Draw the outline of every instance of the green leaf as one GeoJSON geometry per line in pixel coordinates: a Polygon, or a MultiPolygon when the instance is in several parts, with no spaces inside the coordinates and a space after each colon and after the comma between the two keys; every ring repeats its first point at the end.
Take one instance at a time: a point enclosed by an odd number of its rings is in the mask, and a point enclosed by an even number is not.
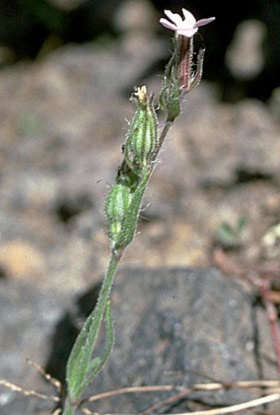
{"type": "Polygon", "coordinates": [[[94,358],[93,358],[91,362],[89,364],[87,368],[87,372],[89,372],[99,365],[101,361],[101,358],[100,357],[96,357],[94,358]]]}
{"type": "MultiPolygon", "coordinates": [[[[66,377],[69,395],[72,400],[78,399],[84,390],[86,379],[88,375],[87,370],[90,364],[93,365],[92,355],[96,341],[98,337],[101,325],[104,317],[104,313],[106,313],[106,318],[110,324],[110,319],[108,318],[107,303],[110,293],[113,281],[113,279],[120,257],[113,253],[111,257],[107,272],[103,282],[96,306],[93,311],[87,319],[74,345],[67,363],[66,373],[66,377]]],[[[101,362],[95,367],[97,368],[100,366],[101,362]]]]}
{"type": "Polygon", "coordinates": [[[79,397],[80,390],[80,386],[82,385],[85,374],[88,361],[88,355],[92,350],[91,346],[88,342],[88,338],[91,333],[91,338],[94,336],[96,340],[98,333],[98,328],[94,322],[96,319],[97,309],[97,305],[92,313],[87,319],[81,331],[76,340],[67,363],[66,377],[70,396],[74,399],[79,397]]]}
{"type": "Polygon", "coordinates": [[[114,334],[113,323],[111,313],[111,302],[109,299],[106,306],[105,318],[106,324],[106,336],[107,334],[106,343],[106,350],[104,356],[101,358],[99,357],[92,360],[89,365],[87,371],[89,374],[84,383],[84,387],[86,387],[96,376],[102,369],[110,356],[113,347],[114,341],[114,334]],[[97,359],[99,360],[97,364],[94,364],[94,368],[92,373],[89,373],[92,371],[92,367],[93,363],[97,359]]]}

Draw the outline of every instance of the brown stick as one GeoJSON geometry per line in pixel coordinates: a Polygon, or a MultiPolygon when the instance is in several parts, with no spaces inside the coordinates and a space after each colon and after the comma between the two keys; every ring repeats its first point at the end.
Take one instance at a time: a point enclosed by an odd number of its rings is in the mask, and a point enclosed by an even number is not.
{"type": "Polygon", "coordinates": [[[59,402],[60,400],[60,398],[55,396],[50,396],[37,392],[33,390],[29,390],[22,388],[22,387],[12,383],[3,379],[0,379],[0,385],[2,385],[7,388],[13,391],[21,393],[23,395],[27,396],[31,396],[45,400],[51,401],[54,402],[59,402]]]}
{"type": "Polygon", "coordinates": [[[157,385],[155,386],[139,386],[122,388],[114,390],[101,393],[97,395],[95,395],[83,401],[83,403],[87,402],[91,402],[106,398],[111,397],[118,395],[130,393],[142,393],[146,392],[165,391],[172,391],[180,389],[182,389],[181,387],[170,385],[157,385]]]}
{"type": "Polygon", "coordinates": [[[270,281],[271,280],[267,279],[263,281],[263,283],[261,289],[263,299],[267,313],[270,325],[271,333],[272,338],[278,365],[278,372],[280,372],[280,339],[278,327],[277,325],[278,321],[277,311],[274,305],[270,299],[269,294],[270,285],[270,281]]]}
{"type": "Polygon", "coordinates": [[[62,386],[60,381],[54,378],[44,370],[44,368],[37,363],[28,358],[26,360],[28,364],[38,371],[46,380],[48,382],[54,387],[56,391],[60,394],[62,389],[62,386]]]}
{"type": "MultiPolygon", "coordinates": [[[[220,408],[208,410],[189,412],[176,414],[179,415],[191,415],[189,414],[198,415],[221,415],[230,414],[243,411],[249,409],[253,408],[280,400],[280,393],[276,393],[274,394],[268,395],[242,403],[220,408]]],[[[101,415],[96,412],[92,412],[88,409],[84,409],[82,413],[89,415],[101,415]]],[[[104,415],[124,415],[124,414],[108,413],[104,415]]],[[[127,415],[137,415],[135,414],[125,414],[127,415]]],[[[165,415],[171,415],[170,413],[165,415]]]]}

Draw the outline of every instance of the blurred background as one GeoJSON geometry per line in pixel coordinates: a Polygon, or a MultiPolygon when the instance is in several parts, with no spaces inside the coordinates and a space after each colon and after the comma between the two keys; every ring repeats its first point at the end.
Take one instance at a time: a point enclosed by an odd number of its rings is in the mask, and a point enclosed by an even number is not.
{"type": "MultiPolygon", "coordinates": [[[[172,33],[158,24],[164,9],[181,12],[182,6],[191,11],[197,19],[216,16],[216,21],[200,29],[206,48],[204,74],[202,83],[186,97],[182,112],[168,136],[146,194],[138,232],[132,246],[128,248],[122,263],[146,267],[205,267],[222,264],[224,255],[244,270],[268,269],[279,277],[280,224],[280,92],[279,85],[280,63],[280,0],[237,0],[230,2],[194,0],[0,0],[0,302],[1,320],[0,324],[1,376],[34,388],[34,378],[26,373],[24,359],[27,355],[42,363],[50,353],[50,337],[54,336],[52,352],[56,359],[49,358],[48,370],[56,375],[64,366],[66,353],[61,344],[64,338],[68,349],[77,332],[78,323],[74,328],[69,314],[61,321],[62,309],[68,305],[88,313],[96,296],[96,289],[87,292],[88,304],[82,296],[77,306],[72,299],[100,281],[107,262],[109,247],[103,211],[104,200],[121,160],[121,148],[134,107],[129,98],[135,86],[146,83],[150,91],[159,92],[162,72],[170,56],[172,33]]],[[[22,414],[22,399],[17,412],[7,404],[12,396],[8,391],[0,400],[4,414],[22,414]]],[[[29,407],[26,413],[32,413],[33,400],[24,400],[29,407]]]]}
{"type": "Polygon", "coordinates": [[[279,143],[280,2],[276,0],[218,2],[166,0],[2,0],[0,4],[0,118],[1,122],[0,161],[0,276],[7,279],[28,279],[41,286],[56,286],[67,292],[79,291],[100,278],[105,266],[108,248],[103,212],[103,202],[121,159],[120,147],[124,140],[127,123],[133,113],[133,106],[128,99],[135,86],[145,82],[150,88],[158,92],[161,75],[170,55],[172,33],[158,24],[165,8],[179,13],[184,6],[198,18],[216,16],[216,21],[200,29],[206,45],[206,54],[204,76],[201,86],[187,97],[182,115],[171,131],[160,157],[161,161],[153,177],[142,214],[140,230],[132,248],[128,249],[124,262],[148,266],[171,265],[197,266],[213,264],[213,250],[221,246],[246,263],[275,260],[278,254],[279,192],[279,143]]]}
{"type": "Polygon", "coordinates": [[[112,43],[124,36],[127,30],[136,31],[141,27],[165,37],[169,36],[157,27],[157,17],[165,9],[179,11],[183,7],[190,9],[197,16],[217,16],[217,21],[207,35],[208,60],[207,65],[207,78],[219,83],[222,89],[223,98],[227,100],[235,100],[244,96],[252,96],[265,100],[269,98],[273,89],[278,86],[278,74],[280,62],[280,42],[278,34],[279,29],[280,5],[278,0],[260,0],[243,2],[238,0],[230,4],[214,1],[210,4],[201,0],[182,1],[154,0],[136,1],[118,0],[2,0],[0,7],[0,53],[0,62],[2,66],[28,59],[35,60],[64,45],[71,43],[100,42],[112,43]]]}

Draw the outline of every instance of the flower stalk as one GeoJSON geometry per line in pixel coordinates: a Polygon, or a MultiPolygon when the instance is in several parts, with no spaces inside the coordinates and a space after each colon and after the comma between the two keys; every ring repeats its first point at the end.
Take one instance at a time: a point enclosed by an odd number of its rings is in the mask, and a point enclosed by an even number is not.
{"type": "Polygon", "coordinates": [[[193,43],[193,38],[199,27],[212,22],[214,18],[203,19],[196,21],[191,13],[183,9],[184,20],[179,15],[170,11],[164,11],[169,20],[164,18],[160,20],[161,24],[171,30],[175,31],[174,51],[164,74],[161,90],[157,106],[165,113],[165,120],[160,131],[158,124],[157,112],[153,96],[149,95],[145,86],[138,87],[132,98],[136,103],[136,111],[127,133],[125,142],[122,148],[123,158],[112,186],[105,201],[105,214],[108,225],[108,234],[111,244],[111,254],[107,271],[94,309],[87,319],[74,345],[69,358],[66,372],[67,392],[62,415],[74,415],[81,404],[84,391],[103,367],[110,355],[114,340],[110,296],[115,274],[124,251],[132,241],[136,232],[143,196],[156,164],[157,157],[167,134],[174,121],[180,113],[183,96],[193,88],[199,84],[202,75],[204,52],[202,47],[198,52],[196,64],[193,63],[194,48],[193,43]],[[94,356],[94,349],[103,321],[106,325],[106,346],[103,356],[94,356]]]}

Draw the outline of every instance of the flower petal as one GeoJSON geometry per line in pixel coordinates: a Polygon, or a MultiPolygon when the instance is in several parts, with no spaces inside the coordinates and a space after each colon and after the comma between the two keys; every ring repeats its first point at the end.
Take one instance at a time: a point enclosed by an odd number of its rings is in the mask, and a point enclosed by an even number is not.
{"type": "Polygon", "coordinates": [[[198,30],[198,28],[184,28],[186,29],[181,29],[177,30],[177,34],[183,36],[190,38],[194,36],[194,35],[198,30]]]}
{"type": "Polygon", "coordinates": [[[174,24],[170,22],[166,19],[165,18],[161,18],[159,22],[165,27],[171,30],[175,31],[177,30],[177,26],[174,24]]]}
{"type": "Polygon", "coordinates": [[[179,25],[183,22],[182,18],[179,14],[175,13],[173,13],[169,10],[164,10],[164,12],[169,19],[178,26],[179,25]]]}
{"type": "Polygon", "coordinates": [[[215,17],[205,18],[206,19],[201,19],[197,21],[191,12],[182,7],[182,11],[184,18],[181,17],[178,13],[174,13],[169,10],[164,10],[165,14],[169,20],[165,18],[160,18],[160,23],[165,27],[176,32],[176,35],[184,36],[190,38],[194,36],[200,26],[203,26],[208,24],[215,20],[215,17]]]}
{"type": "Polygon", "coordinates": [[[208,24],[212,22],[217,18],[213,17],[209,17],[211,18],[206,18],[198,20],[195,24],[194,26],[196,27],[200,27],[208,24]]]}
{"type": "Polygon", "coordinates": [[[196,21],[196,20],[192,13],[187,10],[183,8],[182,11],[184,15],[185,21],[184,19],[184,23],[185,23],[189,26],[193,27],[195,25],[196,21]]]}

